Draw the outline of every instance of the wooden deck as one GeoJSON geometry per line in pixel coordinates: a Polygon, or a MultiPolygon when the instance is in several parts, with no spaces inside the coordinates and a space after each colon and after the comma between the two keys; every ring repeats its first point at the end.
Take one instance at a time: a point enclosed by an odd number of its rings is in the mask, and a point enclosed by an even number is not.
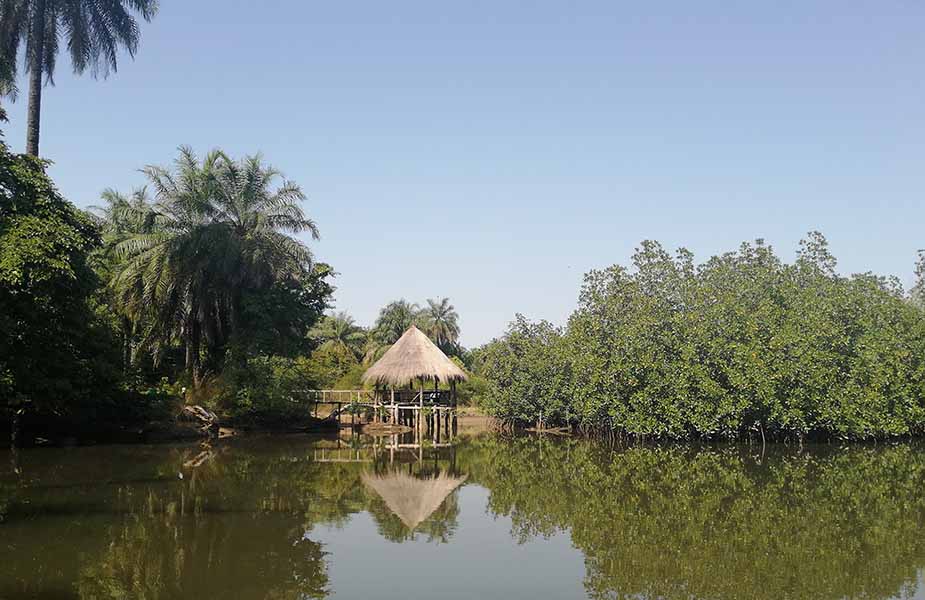
{"type": "Polygon", "coordinates": [[[442,426],[448,431],[456,426],[456,403],[455,394],[449,390],[305,390],[305,399],[312,408],[313,415],[318,418],[335,420],[342,425],[348,424],[355,426],[367,423],[389,423],[406,425],[416,429],[439,430],[442,426]],[[331,407],[327,414],[322,411],[322,407],[331,407]]]}

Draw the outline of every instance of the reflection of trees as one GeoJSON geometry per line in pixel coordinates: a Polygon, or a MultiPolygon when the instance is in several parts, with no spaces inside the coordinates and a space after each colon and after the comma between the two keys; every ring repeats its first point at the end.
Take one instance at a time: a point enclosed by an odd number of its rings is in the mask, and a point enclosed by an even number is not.
{"type": "Polygon", "coordinates": [[[290,448],[282,444],[264,444],[240,449],[228,447],[194,469],[184,469],[189,453],[174,453],[157,468],[165,477],[152,486],[121,485],[113,498],[106,499],[110,509],[125,515],[106,530],[109,541],[102,553],[80,570],[78,588],[81,598],[320,598],[326,595],[328,582],[322,546],[307,538],[304,532],[318,522],[338,522],[362,507],[362,492],[358,490],[358,474],[340,468],[322,468],[306,458],[304,445],[290,448]]]}
{"type": "MultiPolygon", "coordinates": [[[[304,438],[234,440],[202,453],[199,448],[139,447],[83,448],[73,451],[30,454],[26,465],[27,485],[22,486],[0,473],[0,565],[0,597],[39,595],[52,590],[67,598],[76,590],[82,598],[297,598],[323,597],[328,585],[325,562],[331,560],[309,536],[316,525],[340,527],[355,513],[370,509],[381,523],[388,520],[378,497],[366,490],[359,479],[369,465],[354,463],[320,463],[313,461],[312,447],[304,438]]],[[[446,541],[455,527],[458,508],[451,498],[416,530],[430,539],[446,541]]],[[[405,540],[410,532],[382,528],[389,539],[405,540]]]]}
{"type": "Polygon", "coordinates": [[[491,490],[491,511],[512,517],[515,535],[522,539],[566,529],[586,557],[588,593],[596,598],[879,598],[910,593],[916,582],[916,569],[925,563],[925,540],[919,535],[925,522],[925,455],[908,445],[885,448],[856,447],[846,451],[768,456],[762,464],[734,449],[637,448],[612,451],[602,445],[573,440],[557,441],[531,438],[505,443],[492,438],[481,441],[474,477],[491,490]]]}
{"type": "MultiPolygon", "coordinates": [[[[914,445],[778,452],[759,459],[736,447],[638,447],[619,449],[583,440],[483,437],[461,443],[453,455],[400,465],[373,464],[379,475],[397,468],[421,478],[441,472],[464,473],[490,491],[490,511],[510,517],[518,540],[566,531],[585,556],[587,593],[596,598],[730,599],[735,598],[881,598],[912,593],[918,568],[925,565],[925,493],[925,453],[914,445]]],[[[0,477],[0,566],[0,597],[69,596],[76,590],[84,598],[290,598],[323,596],[328,585],[325,554],[308,536],[315,525],[343,525],[356,511],[370,511],[384,537],[398,542],[421,536],[438,543],[451,540],[460,516],[455,491],[412,532],[360,479],[369,464],[315,462],[305,440],[244,440],[215,447],[214,457],[193,469],[183,467],[199,449],[110,448],[24,454],[24,486],[0,477]],[[97,458],[102,452],[126,452],[118,460],[97,458]]]]}
{"type": "Polygon", "coordinates": [[[110,542],[101,556],[85,565],[81,571],[77,587],[80,598],[92,599],[123,598],[153,599],[172,598],[261,598],[288,599],[325,597],[328,581],[320,545],[303,537],[297,522],[276,513],[243,518],[239,515],[219,515],[179,517],[175,514],[160,513],[152,515],[134,515],[126,519],[124,524],[109,528],[110,542]]]}
{"type": "Polygon", "coordinates": [[[328,583],[324,556],[320,545],[306,537],[306,532],[317,523],[341,522],[365,505],[358,469],[332,469],[312,462],[310,448],[304,443],[261,442],[219,446],[213,457],[194,468],[186,468],[199,449],[133,448],[136,454],[96,461],[98,449],[79,449],[82,460],[56,453],[57,462],[28,464],[30,485],[19,488],[6,499],[9,524],[3,526],[4,547],[0,547],[0,572],[0,598],[13,593],[41,595],[42,590],[76,589],[83,598],[303,598],[324,596],[328,583]]]}

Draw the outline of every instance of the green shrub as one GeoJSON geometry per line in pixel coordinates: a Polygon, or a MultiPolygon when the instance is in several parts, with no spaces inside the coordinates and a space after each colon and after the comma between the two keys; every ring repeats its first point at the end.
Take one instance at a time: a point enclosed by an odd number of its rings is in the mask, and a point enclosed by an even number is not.
{"type": "Polygon", "coordinates": [[[213,406],[222,416],[236,422],[258,424],[285,423],[292,420],[304,420],[310,413],[312,405],[306,401],[305,390],[318,388],[319,365],[306,357],[290,358],[275,356],[259,356],[247,360],[245,364],[226,367],[220,379],[220,386],[214,397],[213,406]]]}
{"type": "Polygon", "coordinates": [[[368,365],[356,364],[343,374],[334,384],[332,389],[345,390],[359,390],[368,387],[362,380],[362,377],[368,368],[368,365]]]}
{"type": "Polygon", "coordinates": [[[184,402],[184,394],[185,388],[179,383],[170,382],[167,378],[163,378],[154,385],[146,386],[140,383],[128,387],[124,392],[128,401],[125,405],[121,415],[122,420],[142,423],[169,419],[177,415],[184,402]]]}
{"type": "Polygon", "coordinates": [[[338,382],[348,374],[355,371],[359,365],[355,356],[346,347],[328,346],[323,346],[313,351],[308,360],[312,363],[314,376],[317,387],[324,389],[331,389],[337,386],[338,382]]]}
{"type": "Polygon", "coordinates": [[[571,369],[564,347],[564,340],[559,329],[546,322],[530,323],[522,315],[518,315],[504,339],[489,344],[483,349],[481,358],[483,375],[490,383],[483,405],[489,413],[501,419],[520,422],[545,421],[569,421],[569,401],[568,390],[571,369]]]}
{"type": "Polygon", "coordinates": [[[457,397],[459,406],[466,406],[483,407],[490,389],[490,385],[487,379],[479,375],[473,373],[469,373],[469,380],[457,384],[457,397]]]}

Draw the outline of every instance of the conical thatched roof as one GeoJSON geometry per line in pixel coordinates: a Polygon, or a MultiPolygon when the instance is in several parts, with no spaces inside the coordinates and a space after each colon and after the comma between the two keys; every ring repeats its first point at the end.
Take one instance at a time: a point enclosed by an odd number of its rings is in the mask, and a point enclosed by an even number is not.
{"type": "Polygon", "coordinates": [[[402,336],[362,377],[362,381],[380,384],[403,385],[416,378],[436,379],[442,382],[458,381],[467,379],[466,373],[454,363],[424,334],[413,324],[402,336]]]}
{"type": "Polygon", "coordinates": [[[366,474],[362,476],[363,482],[380,496],[389,508],[409,529],[413,530],[439,508],[446,498],[452,492],[466,480],[465,476],[458,478],[443,473],[435,477],[420,479],[403,472],[398,472],[383,476],[366,474]]]}

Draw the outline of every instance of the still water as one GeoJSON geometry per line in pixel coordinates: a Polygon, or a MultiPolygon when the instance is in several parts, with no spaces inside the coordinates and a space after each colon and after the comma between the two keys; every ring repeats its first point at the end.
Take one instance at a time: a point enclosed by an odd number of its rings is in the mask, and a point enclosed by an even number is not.
{"type": "Polygon", "coordinates": [[[581,598],[762,599],[925,598],[925,448],[915,444],[840,447],[722,446],[621,447],[583,440],[481,434],[457,438],[451,446],[418,448],[404,440],[344,435],[326,439],[297,436],[229,439],[210,445],[110,446],[32,449],[13,456],[0,454],[0,599],[141,598],[146,599],[447,598],[581,598]]]}

